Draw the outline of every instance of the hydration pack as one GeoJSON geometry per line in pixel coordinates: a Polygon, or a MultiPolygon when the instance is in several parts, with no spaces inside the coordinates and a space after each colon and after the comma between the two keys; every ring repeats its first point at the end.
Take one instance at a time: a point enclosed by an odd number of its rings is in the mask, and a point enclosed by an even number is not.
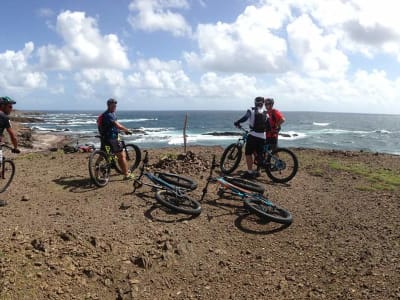
{"type": "Polygon", "coordinates": [[[259,132],[257,133],[265,132],[267,127],[267,115],[266,111],[258,112],[260,111],[256,108],[254,108],[254,122],[252,127],[250,128],[255,132],[259,132]]]}
{"type": "Polygon", "coordinates": [[[97,119],[97,125],[99,133],[102,136],[104,136],[105,132],[104,124],[103,123],[104,113],[103,113],[99,115],[97,119]]]}

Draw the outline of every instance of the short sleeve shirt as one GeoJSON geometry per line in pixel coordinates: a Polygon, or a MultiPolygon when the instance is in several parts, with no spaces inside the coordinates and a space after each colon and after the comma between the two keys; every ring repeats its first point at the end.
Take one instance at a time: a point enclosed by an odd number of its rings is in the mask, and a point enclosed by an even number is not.
{"type": "Polygon", "coordinates": [[[10,128],[11,128],[11,125],[9,117],[4,113],[5,112],[0,111],[0,140],[3,135],[5,129],[10,128]]]}
{"type": "Polygon", "coordinates": [[[116,114],[108,111],[105,111],[103,114],[103,127],[105,138],[110,139],[116,139],[118,136],[118,130],[114,123],[117,119],[116,114]]]}

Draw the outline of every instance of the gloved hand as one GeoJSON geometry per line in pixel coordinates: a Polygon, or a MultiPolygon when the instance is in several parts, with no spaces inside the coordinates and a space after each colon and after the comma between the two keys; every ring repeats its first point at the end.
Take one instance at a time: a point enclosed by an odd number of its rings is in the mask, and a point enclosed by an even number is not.
{"type": "Polygon", "coordinates": [[[235,127],[239,128],[240,127],[240,123],[237,121],[235,121],[234,124],[235,127]]]}
{"type": "Polygon", "coordinates": [[[13,150],[12,148],[12,153],[16,153],[16,154],[20,153],[20,150],[18,148],[14,148],[13,150]]]}
{"type": "Polygon", "coordinates": [[[124,134],[128,135],[132,135],[133,134],[132,131],[128,130],[124,132],[126,133],[124,134]]]}

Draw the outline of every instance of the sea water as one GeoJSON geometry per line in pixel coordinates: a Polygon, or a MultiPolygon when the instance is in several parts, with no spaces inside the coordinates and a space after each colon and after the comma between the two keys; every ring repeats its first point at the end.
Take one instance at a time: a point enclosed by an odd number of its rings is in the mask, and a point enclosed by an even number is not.
{"type": "MultiPolygon", "coordinates": [[[[357,114],[351,113],[301,112],[289,112],[283,112],[287,121],[283,124],[279,141],[279,146],[347,150],[360,150],[385,153],[400,154],[400,115],[357,114]]],[[[183,130],[185,119],[187,117],[187,125],[186,132],[188,145],[219,145],[223,147],[237,140],[240,134],[239,130],[234,127],[233,123],[244,115],[245,111],[116,111],[118,121],[128,128],[137,129],[139,133],[126,137],[126,140],[135,142],[142,148],[157,148],[183,145],[183,130]]],[[[95,137],[97,133],[96,118],[102,111],[73,112],[69,111],[50,111],[32,114],[32,117],[41,118],[42,122],[25,124],[34,130],[59,134],[69,135],[80,144],[92,143],[97,144],[99,140],[95,137]]]]}

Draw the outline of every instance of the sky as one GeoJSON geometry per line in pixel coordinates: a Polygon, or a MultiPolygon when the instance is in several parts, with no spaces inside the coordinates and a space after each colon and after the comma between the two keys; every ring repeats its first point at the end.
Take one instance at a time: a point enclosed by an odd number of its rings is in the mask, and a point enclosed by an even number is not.
{"type": "Polygon", "coordinates": [[[117,98],[119,110],[244,110],[251,106],[256,96],[275,98],[275,108],[284,111],[314,111],[400,114],[400,21],[397,1],[389,0],[134,0],[0,0],[0,95],[9,96],[17,101],[15,108],[24,110],[103,110],[109,97],[117,98]]]}

